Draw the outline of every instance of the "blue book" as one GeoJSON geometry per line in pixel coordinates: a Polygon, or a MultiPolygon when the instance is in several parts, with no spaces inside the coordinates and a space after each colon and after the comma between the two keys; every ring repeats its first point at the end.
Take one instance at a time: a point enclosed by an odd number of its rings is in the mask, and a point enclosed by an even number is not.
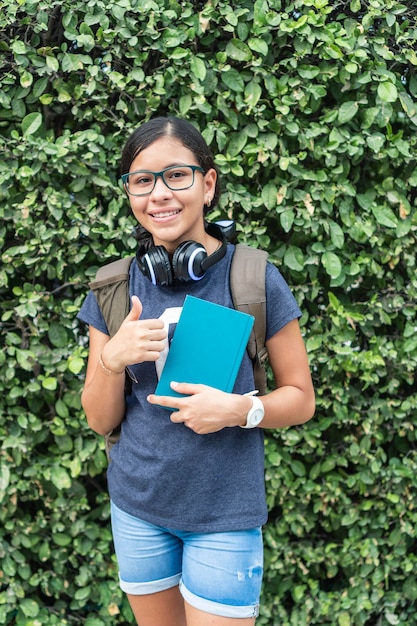
{"type": "Polygon", "coordinates": [[[183,308],[172,339],[167,359],[155,391],[156,395],[175,397],[183,396],[170,388],[171,381],[208,385],[226,392],[232,392],[254,322],[254,317],[236,310],[191,296],[186,296],[183,308]]]}

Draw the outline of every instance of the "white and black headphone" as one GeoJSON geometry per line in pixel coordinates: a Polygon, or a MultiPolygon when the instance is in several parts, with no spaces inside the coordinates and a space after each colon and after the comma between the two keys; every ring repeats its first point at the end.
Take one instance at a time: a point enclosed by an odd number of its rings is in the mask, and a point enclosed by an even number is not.
{"type": "Polygon", "coordinates": [[[136,254],[136,261],[141,272],[155,285],[166,286],[178,282],[183,283],[201,280],[204,276],[208,268],[222,259],[226,253],[227,247],[227,242],[235,233],[235,222],[226,220],[206,225],[206,232],[220,241],[220,246],[209,256],[203,245],[195,241],[185,241],[178,246],[171,257],[164,246],[153,246],[146,250],[145,246],[141,245],[136,254]]]}

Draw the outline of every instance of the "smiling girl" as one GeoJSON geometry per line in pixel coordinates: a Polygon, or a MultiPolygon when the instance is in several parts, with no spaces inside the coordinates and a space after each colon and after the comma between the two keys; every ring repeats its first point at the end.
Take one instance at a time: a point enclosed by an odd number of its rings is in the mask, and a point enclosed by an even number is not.
{"type": "Polygon", "coordinates": [[[218,174],[210,151],[196,127],[183,119],[158,117],[142,125],[128,139],[121,158],[122,182],[139,227],[139,245],[135,263],[131,264],[129,282],[131,309],[119,330],[111,339],[93,292],[89,292],[78,317],[89,325],[90,348],[82,402],[90,427],[104,436],[121,424],[121,437],[112,450],[108,473],[113,535],[119,570],[121,588],[127,593],[138,626],[253,626],[258,613],[263,567],[261,528],[267,518],[264,483],[263,429],[302,424],[314,414],[314,394],[307,357],[298,322],[301,313],[279,270],[268,263],[266,273],[267,313],[266,343],[277,389],[259,398],[248,395],[254,388],[252,363],[246,353],[232,394],[203,385],[174,382],[175,390],[187,397],[156,397],[153,391],[185,298],[187,294],[233,308],[228,277],[235,246],[226,243],[220,231],[205,221],[209,208],[217,205],[219,197],[218,174]],[[131,392],[125,393],[125,371],[128,366],[133,379],[131,392]]]}

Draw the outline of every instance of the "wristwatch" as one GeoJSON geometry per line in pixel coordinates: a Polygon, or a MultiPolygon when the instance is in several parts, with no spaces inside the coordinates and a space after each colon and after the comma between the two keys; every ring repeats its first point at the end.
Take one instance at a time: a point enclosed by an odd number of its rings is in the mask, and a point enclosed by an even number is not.
{"type": "Polygon", "coordinates": [[[262,420],[264,416],[264,407],[262,402],[259,398],[255,396],[251,396],[252,402],[252,406],[247,415],[246,424],[241,428],[253,428],[259,425],[262,420]]]}

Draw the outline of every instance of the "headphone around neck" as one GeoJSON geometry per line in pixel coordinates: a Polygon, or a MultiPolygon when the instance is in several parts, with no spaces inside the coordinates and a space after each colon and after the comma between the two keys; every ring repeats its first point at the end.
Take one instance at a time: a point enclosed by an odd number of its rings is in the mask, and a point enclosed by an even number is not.
{"type": "Polygon", "coordinates": [[[167,286],[175,282],[184,283],[201,280],[204,276],[207,269],[222,259],[226,253],[227,241],[222,225],[213,223],[206,226],[206,232],[220,241],[220,245],[210,256],[200,243],[191,240],[183,242],[176,248],[171,258],[164,246],[152,246],[147,250],[142,244],[137,251],[136,256],[137,264],[140,270],[154,285],[167,286]]]}

